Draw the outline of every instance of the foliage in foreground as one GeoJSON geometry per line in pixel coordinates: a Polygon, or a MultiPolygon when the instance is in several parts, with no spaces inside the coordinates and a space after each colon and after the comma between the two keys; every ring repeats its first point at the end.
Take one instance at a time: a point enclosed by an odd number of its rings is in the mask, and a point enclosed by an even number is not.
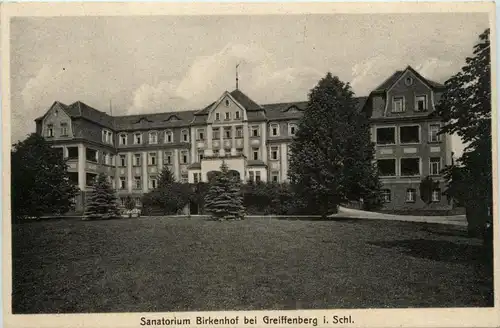
{"type": "Polygon", "coordinates": [[[479,41],[474,47],[473,57],[466,58],[466,64],[461,71],[450,78],[445,84],[446,89],[437,107],[437,114],[443,118],[444,125],[439,133],[457,134],[462,140],[467,145],[461,157],[457,159],[455,165],[447,167],[444,171],[448,184],[446,193],[466,208],[470,234],[480,235],[485,222],[491,219],[492,194],[492,142],[491,119],[491,83],[490,30],[486,29],[479,37],[479,41]]]}
{"type": "Polygon", "coordinates": [[[245,209],[243,205],[243,199],[241,193],[241,182],[229,172],[228,166],[223,162],[220,168],[220,174],[215,175],[210,184],[210,186],[205,197],[205,209],[211,216],[215,220],[244,219],[245,209]]]}
{"type": "Polygon", "coordinates": [[[115,193],[105,174],[102,173],[97,176],[95,183],[94,181],[93,190],[88,199],[83,219],[86,220],[101,220],[117,218],[121,217],[115,193]]]}
{"type": "Polygon", "coordinates": [[[38,218],[45,214],[62,214],[68,212],[72,207],[74,197],[78,194],[78,189],[70,180],[67,170],[67,165],[61,154],[54,150],[41,135],[33,133],[24,140],[14,144],[11,153],[11,184],[12,218],[15,221],[24,217],[34,217],[38,218]]]}
{"type": "Polygon", "coordinates": [[[191,195],[191,190],[190,185],[176,182],[172,172],[165,166],[159,177],[157,187],[150,192],[144,195],[142,199],[143,206],[148,210],[150,210],[155,208],[161,210],[165,215],[170,214],[177,214],[189,202],[191,195]]]}
{"type": "Polygon", "coordinates": [[[298,131],[290,147],[291,154],[288,174],[296,194],[307,206],[307,211],[312,214],[319,214],[323,216],[337,211],[338,205],[344,202],[363,199],[374,207],[379,201],[380,184],[376,168],[372,163],[374,150],[370,135],[369,122],[367,116],[360,109],[349,84],[342,81],[328,73],[310,92],[307,108],[299,122],[298,131]]]}

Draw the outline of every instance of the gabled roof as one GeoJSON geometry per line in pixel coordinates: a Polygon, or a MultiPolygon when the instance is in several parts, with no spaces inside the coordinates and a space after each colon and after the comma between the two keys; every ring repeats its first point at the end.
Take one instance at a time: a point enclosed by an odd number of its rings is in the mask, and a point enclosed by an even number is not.
{"type": "Polygon", "coordinates": [[[49,112],[54,106],[58,106],[62,108],[66,113],[67,114],[69,115],[68,108],[69,107],[65,104],[61,102],[57,101],[56,101],[50,106],[49,110],[47,110],[45,114],[35,119],[35,122],[39,121],[44,119],[49,112]]]}
{"type": "Polygon", "coordinates": [[[410,71],[420,79],[424,82],[428,84],[429,87],[434,88],[444,88],[444,85],[440,83],[430,80],[424,77],[409,65],[405,70],[399,70],[395,72],[381,84],[371,92],[384,92],[391,88],[399,79],[406,71],[410,71]]]}
{"type": "Polygon", "coordinates": [[[242,92],[238,89],[236,89],[229,93],[234,99],[246,109],[251,111],[254,110],[262,110],[263,108],[242,92]]]}
{"type": "Polygon", "coordinates": [[[94,108],[89,106],[82,102],[78,101],[68,106],[67,107],[67,111],[70,116],[74,118],[81,117],[98,124],[100,124],[109,128],[113,128],[113,117],[105,113],[94,108]]]}

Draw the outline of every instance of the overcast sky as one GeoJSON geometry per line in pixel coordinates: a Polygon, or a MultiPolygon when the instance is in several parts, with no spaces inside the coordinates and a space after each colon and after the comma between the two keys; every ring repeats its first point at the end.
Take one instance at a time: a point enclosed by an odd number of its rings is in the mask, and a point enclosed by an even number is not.
{"type": "Polygon", "coordinates": [[[334,15],[192,16],[14,18],[11,23],[11,97],[13,142],[34,130],[34,119],[43,114],[55,100],[68,104],[80,100],[100,110],[109,111],[111,99],[114,114],[168,111],[200,108],[215,100],[226,90],[231,91],[235,86],[235,64],[240,63],[240,89],[259,103],[306,100],[308,91],[329,71],[346,81],[350,81],[356,94],[363,97],[396,70],[411,65],[427,78],[442,82],[460,70],[481,33],[489,26],[486,14],[338,14],[334,15]]]}

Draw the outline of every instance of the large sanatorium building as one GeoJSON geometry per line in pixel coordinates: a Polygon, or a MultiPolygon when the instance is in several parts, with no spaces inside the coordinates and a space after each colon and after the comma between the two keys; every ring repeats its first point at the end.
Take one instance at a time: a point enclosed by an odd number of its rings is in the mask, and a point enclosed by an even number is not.
{"type": "MultiPolygon", "coordinates": [[[[242,180],[283,182],[287,180],[289,146],[297,129],[297,123],[308,102],[258,104],[237,88],[230,92],[224,92],[219,98],[204,108],[196,110],[120,116],[112,116],[78,101],[68,106],[56,101],[43,116],[36,119],[36,130],[55,146],[67,160],[72,181],[83,191],[76,201],[76,207],[81,209],[85,198],[85,192],[90,190],[92,182],[99,172],[106,172],[121,201],[130,194],[139,205],[141,196],[156,186],[159,174],[164,166],[168,166],[180,182],[192,182],[207,181],[207,172],[218,170],[223,159],[231,169],[238,172],[242,180]]],[[[432,114],[444,89],[443,85],[426,79],[411,67],[394,73],[366,97],[358,97],[359,108],[371,115],[371,135],[376,147],[375,155],[380,173],[386,209],[448,208],[451,203],[442,194],[444,187],[440,173],[441,168],[450,163],[452,154],[449,136],[439,135],[440,118],[432,114]],[[426,206],[419,197],[419,183],[424,176],[431,176],[441,184],[432,193],[432,203],[426,206]]]]}

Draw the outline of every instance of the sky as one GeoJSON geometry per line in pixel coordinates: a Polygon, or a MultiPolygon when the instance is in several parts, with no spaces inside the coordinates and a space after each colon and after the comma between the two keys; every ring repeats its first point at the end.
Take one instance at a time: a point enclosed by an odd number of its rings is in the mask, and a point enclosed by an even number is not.
{"type": "Polygon", "coordinates": [[[427,13],[423,14],[361,14],[214,16],[16,17],[11,20],[11,82],[12,138],[13,143],[35,130],[34,119],[44,114],[56,100],[69,105],[78,100],[98,109],[115,115],[172,111],[202,108],[217,99],[225,90],[230,91],[235,88],[235,66],[239,63],[239,88],[258,103],[285,102],[307,100],[307,93],[328,71],[351,84],[356,96],[365,96],[395,71],[410,65],[427,78],[442,82],[459,71],[472,51],[480,33],[488,27],[488,15],[477,13],[427,13]]]}

